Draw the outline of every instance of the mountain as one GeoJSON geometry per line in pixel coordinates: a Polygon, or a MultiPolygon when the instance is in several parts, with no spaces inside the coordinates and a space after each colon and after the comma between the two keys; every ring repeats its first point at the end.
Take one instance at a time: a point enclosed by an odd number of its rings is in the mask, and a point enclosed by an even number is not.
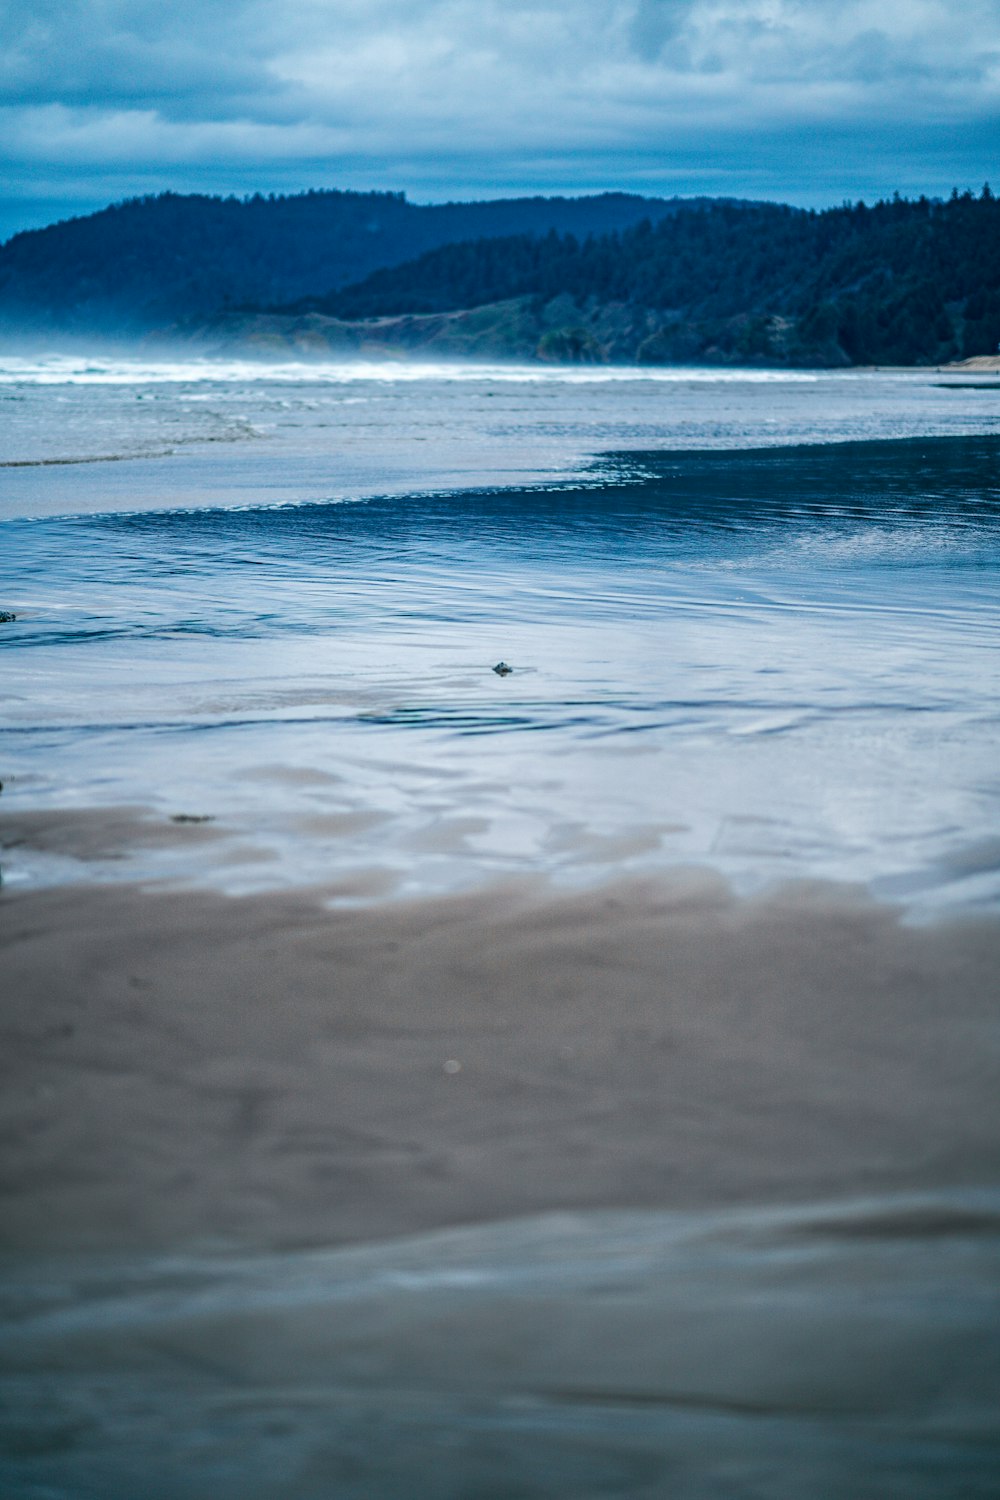
{"type": "Polygon", "coordinates": [[[615,193],[576,199],[535,198],[420,206],[395,193],[320,192],[244,199],[168,194],[125,202],[88,216],[17,235],[0,248],[0,334],[186,338],[202,348],[286,355],[427,353],[485,358],[833,367],[860,364],[930,364],[995,353],[1000,343],[1000,205],[987,188],[942,201],[895,199],[818,211],[735,200],[662,200],[615,193]]]}
{"type": "Polygon", "coordinates": [[[492,323],[501,352],[555,359],[791,365],[918,364],[995,353],[1000,343],[1000,204],[986,187],[979,199],[968,193],[943,202],[895,198],[869,208],[860,203],[818,212],[778,205],[707,202],[687,212],[582,239],[573,234],[520,235],[442,246],[404,264],[378,270],[364,280],[272,313],[271,337],[279,333],[281,315],[298,327],[310,316],[315,340],[325,318],[338,339],[353,325],[375,338],[454,347],[471,309],[479,309],[478,329],[492,323]]]}
{"type": "Polygon", "coordinates": [[[295,195],[239,199],[169,193],[126,201],[93,214],[15,235],[0,247],[0,333],[61,331],[136,336],[206,320],[228,308],[289,302],[363,278],[377,268],[390,266],[450,242],[545,234],[551,230],[581,236],[615,233],[648,218],[655,222],[690,207],[692,201],[650,199],[618,192],[574,199],[541,197],[424,206],[409,203],[403,194],[316,191],[295,195]]]}

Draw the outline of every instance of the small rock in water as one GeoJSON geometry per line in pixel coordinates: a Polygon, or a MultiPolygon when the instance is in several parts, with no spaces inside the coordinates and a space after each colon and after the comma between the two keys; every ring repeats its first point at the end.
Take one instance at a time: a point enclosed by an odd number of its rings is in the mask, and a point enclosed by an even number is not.
{"type": "Polygon", "coordinates": [[[0,623],[10,623],[16,621],[16,614],[12,612],[4,610],[0,610],[0,623]]]}
{"type": "Polygon", "coordinates": [[[208,823],[214,820],[213,815],[179,813],[171,816],[171,821],[180,824],[199,824],[208,823]]]}
{"type": "Polygon", "coordinates": [[[499,675],[509,675],[514,669],[502,660],[493,667],[493,671],[499,675]]]}

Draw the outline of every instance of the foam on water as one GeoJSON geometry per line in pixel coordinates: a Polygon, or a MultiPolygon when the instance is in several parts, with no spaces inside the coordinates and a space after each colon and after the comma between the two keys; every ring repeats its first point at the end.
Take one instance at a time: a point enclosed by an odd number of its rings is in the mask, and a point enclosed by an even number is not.
{"type": "Polygon", "coordinates": [[[0,383],[109,385],[274,382],[332,384],[375,382],[387,384],[435,381],[565,385],[599,385],[626,382],[789,383],[811,383],[821,378],[816,372],[714,369],[705,367],[549,366],[438,360],[264,360],[198,357],[139,358],[125,355],[100,359],[62,354],[19,356],[0,353],[0,383]]]}
{"type": "Polygon", "coordinates": [[[0,362],[0,471],[0,517],[297,504],[426,491],[594,480],[594,457],[608,450],[725,449],[996,430],[1000,420],[997,386],[967,391],[914,372],[814,372],[489,366],[408,363],[312,365],[56,356],[0,362]]]}

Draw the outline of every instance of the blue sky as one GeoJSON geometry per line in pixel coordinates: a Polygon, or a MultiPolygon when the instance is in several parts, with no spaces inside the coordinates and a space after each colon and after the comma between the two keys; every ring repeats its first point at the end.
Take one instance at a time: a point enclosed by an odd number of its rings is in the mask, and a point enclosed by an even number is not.
{"type": "Polygon", "coordinates": [[[1000,0],[531,0],[173,0],[4,0],[0,88],[0,236],[136,194],[166,189],[224,192],[293,191],[312,186],[402,189],[415,201],[619,188],[664,195],[718,193],[819,205],[900,191],[942,193],[1000,178],[1000,0]]]}

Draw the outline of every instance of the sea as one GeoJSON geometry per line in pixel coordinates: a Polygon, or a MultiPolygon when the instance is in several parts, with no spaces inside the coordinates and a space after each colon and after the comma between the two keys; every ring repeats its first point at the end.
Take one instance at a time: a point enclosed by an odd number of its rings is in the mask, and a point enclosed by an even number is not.
{"type": "Polygon", "coordinates": [[[295,885],[323,888],[334,902],[442,893],[528,874],[571,885],[689,865],[711,865],[743,891],[802,877],[847,881],[906,904],[908,914],[996,905],[1000,892],[1000,785],[996,569],[1000,536],[1000,381],[990,376],[407,364],[292,364],[58,356],[0,359],[0,609],[17,616],[0,627],[3,808],[135,808],[159,819],[211,819],[215,839],[171,847],[148,840],[101,860],[19,848],[2,852],[4,882],[17,887],[88,878],[206,883],[234,894],[295,885]]]}
{"type": "MultiPolygon", "coordinates": [[[[1000,906],[1000,726],[997,565],[1000,560],[1000,380],[986,373],[525,367],[435,363],[271,364],[159,354],[0,356],[0,612],[0,814],[116,816],[122,843],[11,840],[0,852],[6,894],[95,880],[241,894],[303,890],[337,907],[445,896],[527,880],[566,890],[706,868],[753,897],[795,882],[836,882],[918,924],[995,914],[1000,906]]],[[[609,1496],[680,1500],[937,1500],[995,1496],[1000,1450],[999,1192],[989,1183],[925,1194],[726,1209],[710,1212],[582,1213],[448,1229],[409,1240],[271,1255],[193,1254],[15,1268],[1,1304],[12,1446],[0,1447],[3,1493],[32,1500],[271,1500],[589,1500],[609,1496]],[[536,1398],[545,1384],[577,1393],[555,1403],[536,1398]],[[223,1343],[243,1372],[218,1373],[223,1343]]]]}

